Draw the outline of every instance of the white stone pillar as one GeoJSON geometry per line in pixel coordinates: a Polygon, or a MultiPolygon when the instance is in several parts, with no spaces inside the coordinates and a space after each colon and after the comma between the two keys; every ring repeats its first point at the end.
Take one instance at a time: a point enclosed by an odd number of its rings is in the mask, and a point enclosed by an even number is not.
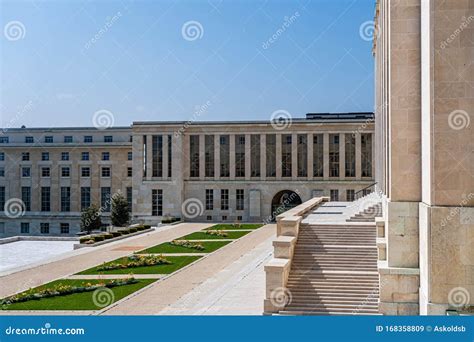
{"type": "Polygon", "coordinates": [[[230,171],[229,175],[230,175],[229,179],[231,180],[235,180],[235,167],[236,169],[235,160],[235,136],[234,134],[230,134],[229,137],[230,141],[229,142],[229,151],[230,149],[229,163],[230,171]]]}
{"type": "Polygon", "coordinates": [[[204,180],[205,178],[205,136],[204,134],[200,134],[199,137],[199,178],[200,180],[204,180]]]}
{"type": "Polygon", "coordinates": [[[168,163],[170,162],[168,159],[168,134],[164,134],[162,137],[163,141],[162,150],[163,161],[162,166],[162,178],[164,179],[168,179],[168,163]]]}
{"type": "Polygon", "coordinates": [[[312,133],[308,133],[310,134],[307,134],[307,178],[310,180],[314,179],[313,178],[313,142],[314,144],[313,137],[314,137],[312,133]]]}
{"type": "Polygon", "coordinates": [[[219,180],[220,178],[220,136],[219,134],[215,134],[214,137],[214,163],[215,161],[214,168],[214,178],[215,180],[219,180]]]}
{"type": "Polygon", "coordinates": [[[246,180],[250,180],[251,176],[251,152],[252,154],[251,147],[251,135],[249,134],[245,134],[245,178],[246,180]]]}
{"type": "Polygon", "coordinates": [[[282,135],[280,134],[276,134],[276,180],[281,180],[282,178],[282,135]]]}
{"type": "Polygon", "coordinates": [[[292,136],[291,141],[292,142],[291,149],[291,167],[292,165],[291,174],[292,180],[297,180],[298,174],[298,158],[297,154],[298,144],[298,138],[296,133],[294,133],[290,136],[292,136]]]}
{"type": "Polygon", "coordinates": [[[345,178],[345,134],[340,132],[339,137],[339,179],[344,180],[345,178]]]}
{"type": "Polygon", "coordinates": [[[323,176],[324,180],[328,180],[329,178],[329,134],[324,132],[323,137],[323,176]]]}
{"type": "Polygon", "coordinates": [[[356,133],[355,135],[356,145],[355,150],[356,148],[356,156],[355,165],[356,171],[355,169],[356,180],[360,180],[361,178],[361,137],[360,133],[356,133]]]}
{"type": "Polygon", "coordinates": [[[260,178],[261,180],[265,180],[266,178],[266,134],[261,134],[260,137],[260,156],[261,154],[260,161],[260,178]]]}

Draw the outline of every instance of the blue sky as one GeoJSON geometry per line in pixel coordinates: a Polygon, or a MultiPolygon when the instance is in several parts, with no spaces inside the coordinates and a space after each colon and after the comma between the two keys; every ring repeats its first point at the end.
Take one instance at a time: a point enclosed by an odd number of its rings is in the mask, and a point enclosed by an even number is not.
{"type": "Polygon", "coordinates": [[[206,106],[199,113],[198,120],[268,120],[276,110],[286,110],[294,117],[301,117],[308,112],[373,111],[373,62],[371,41],[360,34],[361,25],[373,19],[375,0],[211,1],[55,1],[1,1],[1,29],[1,127],[15,127],[92,126],[93,113],[104,109],[113,113],[115,125],[128,125],[133,121],[158,120],[188,120],[194,118],[199,107],[206,106]],[[183,25],[191,21],[190,31],[183,30],[183,25]]]}

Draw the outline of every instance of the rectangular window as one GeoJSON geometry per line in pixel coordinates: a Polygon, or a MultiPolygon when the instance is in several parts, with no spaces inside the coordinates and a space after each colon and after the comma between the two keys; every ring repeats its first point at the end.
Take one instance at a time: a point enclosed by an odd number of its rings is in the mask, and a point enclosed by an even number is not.
{"type": "Polygon", "coordinates": [[[353,189],[349,189],[347,190],[346,191],[346,201],[348,201],[349,202],[354,201],[355,197],[355,191],[353,189]]]}
{"type": "Polygon", "coordinates": [[[288,134],[284,134],[283,136],[282,134],[282,147],[281,151],[282,167],[282,177],[291,177],[292,175],[292,135],[288,134]]]}
{"type": "Polygon", "coordinates": [[[69,234],[69,224],[67,223],[60,223],[60,233],[63,234],[69,234]]]}
{"type": "Polygon", "coordinates": [[[31,188],[29,187],[22,187],[21,190],[21,199],[25,206],[25,211],[31,211],[31,188]]]}
{"type": "Polygon", "coordinates": [[[339,201],[339,191],[336,189],[331,189],[330,192],[330,201],[339,201]]]}
{"type": "Polygon", "coordinates": [[[5,160],[5,156],[4,152],[0,152],[0,161],[4,161],[5,160]]]}
{"type": "Polygon", "coordinates": [[[128,152],[127,155],[127,160],[131,161],[132,159],[133,161],[133,153],[132,152],[128,152]]]}
{"type": "Polygon", "coordinates": [[[269,177],[276,177],[276,135],[274,134],[267,134],[266,137],[266,176],[269,177]]]}
{"type": "Polygon", "coordinates": [[[251,152],[250,150],[251,158],[250,157],[251,164],[251,177],[260,177],[260,172],[261,148],[260,135],[254,134],[256,135],[251,135],[251,147],[250,145],[251,152]]]}
{"type": "Polygon", "coordinates": [[[110,160],[110,153],[108,152],[102,152],[102,159],[103,161],[107,161],[110,160]]]}
{"type": "Polygon", "coordinates": [[[101,177],[105,178],[109,178],[111,176],[111,172],[110,167],[102,167],[101,172],[101,177]]]}
{"type": "Polygon", "coordinates": [[[22,152],[22,161],[29,161],[30,159],[30,153],[28,152],[22,152]]]}
{"type": "Polygon", "coordinates": [[[212,189],[206,189],[205,193],[206,199],[206,210],[213,210],[214,208],[214,190],[212,189]]]}
{"type": "Polygon", "coordinates": [[[61,212],[69,212],[70,210],[71,196],[70,187],[61,187],[61,212]]]}
{"type": "Polygon", "coordinates": [[[168,156],[168,177],[171,178],[172,176],[172,135],[168,135],[168,152],[167,150],[168,156]]]}
{"type": "Polygon", "coordinates": [[[40,223],[40,230],[41,234],[49,234],[49,223],[40,223]]]}
{"type": "Polygon", "coordinates": [[[61,155],[61,160],[64,161],[68,161],[69,159],[69,152],[62,152],[61,155]]]}
{"type": "Polygon", "coordinates": [[[244,210],[244,189],[237,189],[236,192],[236,210],[244,210]]]}
{"type": "Polygon", "coordinates": [[[313,135],[313,176],[316,177],[323,177],[324,169],[324,143],[323,134],[317,134],[313,135]]]}
{"type": "Polygon", "coordinates": [[[219,139],[220,147],[220,177],[229,177],[230,175],[230,140],[229,135],[221,135],[219,139]]]}
{"type": "Polygon", "coordinates": [[[214,165],[215,161],[214,152],[214,135],[206,135],[205,138],[205,177],[214,177],[214,165]]]}
{"type": "Polygon", "coordinates": [[[31,175],[31,171],[30,167],[22,167],[22,177],[27,178],[25,177],[30,177],[31,175]]]}
{"type": "Polygon", "coordinates": [[[93,137],[91,136],[84,136],[84,143],[92,143],[93,141],[93,137]]]}
{"type": "Polygon", "coordinates": [[[132,167],[128,167],[127,170],[127,177],[132,177],[133,175],[133,171],[132,167]]]}
{"type": "Polygon", "coordinates": [[[145,135],[143,135],[143,177],[147,177],[147,166],[148,162],[147,141],[147,136],[145,135]]]}
{"type": "Polygon", "coordinates": [[[307,156],[307,135],[303,134],[300,134],[296,136],[298,141],[297,150],[297,173],[298,177],[307,177],[307,163],[308,165],[307,156]]]}
{"type": "Polygon", "coordinates": [[[332,177],[339,177],[339,134],[330,134],[329,137],[329,176],[332,177]]]}
{"type": "Polygon", "coordinates": [[[152,138],[152,177],[163,177],[163,136],[161,135],[153,135],[152,138]]]}
{"type": "Polygon", "coordinates": [[[227,189],[221,189],[221,210],[229,210],[229,190],[227,189]]]}
{"type": "Polygon", "coordinates": [[[49,212],[51,209],[51,198],[50,187],[41,187],[41,211],[44,212],[49,212]]]}
{"type": "Polygon", "coordinates": [[[0,186],[0,211],[4,211],[5,203],[5,188],[4,186],[0,186]]]}
{"type": "Polygon", "coordinates": [[[5,144],[9,143],[9,137],[2,136],[1,138],[0,136],[0,143],[5,143],[5,144]]]}
{"type": "Polygon", "coordinates": [[[345,134],[345,177],[355,177],[355,158],[356,154],[355,149],[356,149],[355,136],[354,134],[345,134]]]}
{"type": "Polygon", "coordinates": [[[199,177],[199,166],[200,162],[199,153],[199,136],[197,135],[191,135],[190,138],[190,177],[199,177]]]}
{"type": "Polygon", "coordinates": [[[54,136],[45,136],[45,138],[44,142],[47,143],[52,143],[54,142],[53,137],[54,136]]]}
{"type": "Polygon", "coordinates": [[[362,167],[361,173],[362,177],[372,177],[372,134],[368,133],[370,134],[361,134],[361,169],[362,167]]]}
{"type": "Polygon", "coordinates": [[[245,177],[245,135],[235,135],[235,176],[238,177],[245,177]]]}
{"type": "Polygon", "coordinates": [[[64,136],[64,143],[72,143],[73,141],[73,137],[71,136],[64,136]]]}
{"type": "Polygon", "coordinates": [[[113,136],[104,136],[104,142],[109,143],[113,142],[113,136]]]}
{"type": "Polygon", "coordinates": [[[70,167],[62,167],[61,170],[61,177],[66,178],[70,177],[70,167]]]}
{"type": "Polygon", "coordinates": [[[5,171],[4,167],[0,167],[0,177],[5,177],[5,171]]]}
{"type": "Polygon", "coordinates": [[[81,160],[84,161],[89,161],[89,152],[82,152],[81,156],[81,160]]]}
{"type": "Polygon", "coordinates": [[[91,206],[91,194],[90,187],[81,187],[81,211],[91,206]]]}
{"type": "Polygon", "coordinates": [[[21,225],[21,234],[29,234],[30,230],[30,224],[27,222],[22,222],[21,225]]]}
{"type": "Polygon", "coordinates": [[[34,143],[34,138],[31,136],[26,136],[25,139],[25,143],[34,143]]]}
{"type": "Polygon", "coordinates": [[[162,216],[163,214],[163,191],[160,189],[153,189],[152,192],[152,216],[162,216]]]}
{"type": "Polygon", "coordinates": [[[41,160],[44,161],[49,161],[49,152],[42,152],[42,155],[41,160]]]}
{"type": "Polygon", "coordinates": [[[110,212],[111,206],[111,188],[109,187],[101,187],[101,207],[104,212],[110,212]]]}
{"type": "Polygon", "coordinates": [[[127,187],[126,190],[126,197],[128,205],[128,211],[131,212],[132,212],[133,194],[132,187],[127,187]]]}
{"type": "Polygon", "coordinates": [[[41,177],[45,177],[46,178],[50,177],[50,168],[48,167],[42,167],[41,170],[41,177]]]}
{"type": "Polygon", "coordinates": [[[82,167],[81,170],[81,177],[90,177],[90,167],[82,167]]]}

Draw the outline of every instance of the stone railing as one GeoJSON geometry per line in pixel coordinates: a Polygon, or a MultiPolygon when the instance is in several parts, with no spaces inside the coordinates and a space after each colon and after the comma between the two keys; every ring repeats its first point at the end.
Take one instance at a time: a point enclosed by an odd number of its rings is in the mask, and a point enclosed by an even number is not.
{"type": "Polygon", "coordinates": [[[286,286],[291,266],[291,264],[301,222],[306,215],[324,202],[329,201],[329,197],[317,197],[309,200],[277,216],[277,236],[273,242],[274,252],[273,259],[268,262],[265,266],[266,280],[266,291],[264,303],[264,313],[269,314],[275,313],[282,309],[288,302],[286,286]]]}

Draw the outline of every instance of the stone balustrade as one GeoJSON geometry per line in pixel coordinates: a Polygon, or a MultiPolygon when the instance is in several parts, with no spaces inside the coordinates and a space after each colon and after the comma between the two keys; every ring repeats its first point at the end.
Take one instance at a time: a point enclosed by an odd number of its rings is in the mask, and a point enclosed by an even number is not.
{"type": "Polygon", "coordinates": [[[277,216],[277,236],[273,242],[274,252],[274,256],[265,267],[266,279],[266,294],[264,302],[264,313],[269,314],[275,313],[282,309],[286,303],[286,286],[291,266],[291,264],[301,222],[306,215],[324,202],[329,201],[329,197],[315,197],[277,216]]]}

